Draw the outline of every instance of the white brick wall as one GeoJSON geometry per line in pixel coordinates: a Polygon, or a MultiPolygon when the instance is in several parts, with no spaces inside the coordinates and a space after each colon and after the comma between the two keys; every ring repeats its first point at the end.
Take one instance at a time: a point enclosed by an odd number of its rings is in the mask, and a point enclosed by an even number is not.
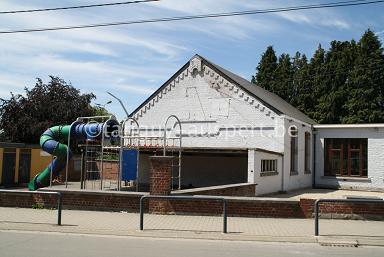
{"type": "Polygon", "coordinates": [[[262,195],[270,193],[279,192],[282,188],[282,174],[283,170],[282,163],[283,158],[281,155],[262,152],[263,151],[252,150],[248,150],[248,183],[257,183],[256,190],[256,195],[262,195]],[[277,160],[277,174],[269,176],[261,176],[261,160],[277,160]]]}
{"type": "MultiPolygon", "coordinates": [[[[286,131],[289,131],[290,126],[296,126],[298,130],[298,175],[290,175],[290,163],[291,149],[290,144],[291,140],[290,135],[286,132],[284,139],[285,144],[284,145],[284,191],[288,191],[301,188],[312,187],[312,177],[313,171],[309,174],[305,174],[305,132],[309,132],[312,136],[312,129],[310,125],[306,124],[287,118],[285,121],[285,125],[286,131]]],[[[311,149],[311,159],[313,155],[313,149],[311,149]]],[[[309,162],[312,163],[312,160],[309,162]]]]}
{"type": "MultiPolygon", "coordinates": [[[[141,127],[145,126],[163,128],[166,118],[172,114],[178,116],[182,121],[183,134],[183,146],[190,147],[233,148],[261,148],[273,151],[282,152],[284,147],[282,137],[275,135],[277,126],[284,126],[283,119],[260,102],[222,78],[208,67],[203,65],[201,72],[194,77],[187,68],[173,81],[169,83],[168,87],[153,100],[134,115],[141,127]]],[[[162,135],[162,131],[152,132],[157,135],[162,135]]]]}
{"type": "Polygon", "coordinates": [[[318,128],[316,138],[316,158],[315,162],[316,168],[316,184],[320,186],[331,186],[349,189],[372,190],[384,190],[384,128],[345,128],[341,129],[334,128],[330,129],[324,128],[318,128]],[[354,179],[342,178],[338,179],[330,177],[324,177],[324,138],[368,138],[368,179],[354,179]]]}
{"type": "MultiPolygon", "coordinates": [[[[311,186],[312,182],[311,174],[304,174],[304,131],[312,131],[309,126],[279,115],[248,94],[225,79],[205,65],[199,66],[199,60],[193,59],[193,66],[201,72],[192,72],[190,67],[185,69],[156,96],[148,103],[133,115],[138,121],[141,127],[158,129],[140,133],[144,135],[152,135],[162,136],[165,120],[171,115],[176,115],[181,119],[183,132],[183,147],[224,148],[239,148],[252,149],[259,148],[280,153],[284,153],[284,190],[289,190],[311,186]],[[292,124],[297,125],[299,132],[299,174],[291,177],[289,173],[290,161],[290,140],[285,131],[292,124]]],[[[249,175],[250,168],[256,170],[260,159],[249,156],[248,163],[248,181],[258,183],[258,192],[265,193],[281,190],[281,179],[276,176],[272,178],[262,178],[249,175]]],[[[178,132],[177,127],[174,132],[178,132]]],[[[283,175],[282,171],[279,176],[283,175]]]]}

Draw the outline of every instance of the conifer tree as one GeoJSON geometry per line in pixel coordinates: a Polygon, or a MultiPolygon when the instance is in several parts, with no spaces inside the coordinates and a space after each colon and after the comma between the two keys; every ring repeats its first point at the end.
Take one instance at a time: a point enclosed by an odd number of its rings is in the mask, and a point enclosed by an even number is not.
{"type": "Polygon", "coordinates": [[[252,82],[263,88],[270,91],[275,81],[275,73],[277,66],[277,58],[274,50],[272,46],[268,46],[266,52],[262,55],[261,60],[259,64],[256,69],[257,70],[256,75],[252,77],[252,82]]]}
{"type": "Polygon", "coordinates": [[[305,54],[301,55],[298,51],[295,55],[293,62],[293,68],[294,72],[293,79],[293,95],[290,103],[295,106],[301,111],[308,114],[313,113],[314,104],[313,93],[313,84],[310,75],[310,71],[308,62],[307,58],[305,54]]]}
{"type": "Polygon", "coordinates": [[[275,72],[275,80],[272,84],[271,91],[273,92],[288,102],[290,102],[293,98],[294,93],[295,89],[293,87],[293,78],[294,72],[289,54],[287,54],[283,53],[279,58],[279,59],[275,72]]]}
{"type": "Polygon", "coordinates": [[[319,123],[363,123],[384,122],[384,57],[382,45],[379,39],[371,30],[367,30],[357,44],[354,40],[348,41],[332,41],[328,50],[324,50],[320,44],[309,63],[306,57],[297,52],[291,62],[289,55],[284,53],[280,56],[278,62],[272,46],[268,47],[257,67],[257,72],[251,81],[278,95],[319,123]]]}
{"type": "Polygon", "coordinates": [[[382,45],[378,38],[371,30],[367,30],[357,44],[358,50],[355,65],[346,84],[346,88],[349,94],[349,96],[344,106],[347,114],[340,120],[344,123],[365,123],[384,122],[384,58],[382,45]]]}
{"type": "Polygon", "coordinates": [[[315,107],[317,115],[316,119],[321,123],[340,123],[343,116],[347,115],[343,106],[348,98],[348,93],[346,90],[345,84],[348,78],[349,73],[354,64],[356,48],[355,42],[350,42],[332,41],[331,46],[325,56],[325,63],[323,64],[322,77],[323,75],[322,82],[317,85],[320,89],[317,93],[318,102],[316,107],[315,107]]]}

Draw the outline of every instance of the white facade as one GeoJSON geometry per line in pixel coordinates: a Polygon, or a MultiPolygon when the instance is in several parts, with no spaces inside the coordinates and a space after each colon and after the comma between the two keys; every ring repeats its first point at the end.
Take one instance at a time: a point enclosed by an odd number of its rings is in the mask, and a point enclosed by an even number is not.
{"type": "Polygon", "coordinates": [[[281,154],[270,153],[256,149],[250,149],[248,152],[248,183],[257,183],[256,192],[257,195],[262,195],[282,191],[284,191],[284,181],[282,176],[283,172],[283,155],[281,154]],[[264,160],[276,160],[277,164],[276,172],[271,172],[261,173],[261,162],[264,160]]]}
{"type": "MultiPolygon", "coordinates": [[[[290,137],[289,133],[285,133],[284,144],[284,186],[283,191],[289,191],[300,188],[312,187],[312,170],[305,171],[305,132],[311,133],[311,140],[313,143],[312,134],[312,127],[310,124],[306,124],[296,120],[289,119],[285,119],[285,128],[287,132],[291,126],[295,126],[298,130],[298,168],[297,173],[291,174],[290,170],[291,164],[290,155],[291,157],[290,137]]],[[[311,146],[310,153],[310,163],[312,163],[313,154],[313,150],[311,146]]]]}
{"type": "Polygon", "coordinates": [[[316,134],[315,147],[316,154],[315,159],[315,165],[316,175],[315,182],[318,187],[334,187],[346,189],[384,191],[384,124],[362,124],[360,125],[315,125],[316,134]],[[368,140],[367,150],[368,164],[368,177],[337,177],[325,176],[324,172],[325,168],[325,148],[324,144],[326,138],[367,138],[368,140]]]}
{"type": "MultiPolygon", "coordinates": [[[[137,111],[133,116],[139,123],[144,133],[155,135],[162,135],[165,121],[171,115],[175,115],[182,121],[183,137],[183,147],[222,148],[261,148],[272,151],[280,152],[284,150],[283,136],[278,134],[278,127],[284,127],[284,119],[255,98],[228,81],[207,66],[200,66],[200,71],[192,76],[192,68],[188,67],[183,71],[145,105],[137,111]]],[[[200,61],[195,58],[191,63],[200,61]]]]}
{"type": "MultiPolygon", "coordinates": [[[[132,117],[140,123],[141,135],[154,136],[162,136],[164,132],[164,122],[171,115],[175,115],[181,120],[182,128],[182,148],[205,149],[218,149],[230,152],[241,149],[245,155],[245,162],[239,157],[218,157],[204,155],[200,156],[184,156],[182,163],[182,183],[195,186],[210,186],[214,185],[247,182],[257,184],[257,195],[311,186],[311,176],[304,173],[304,160],[300,157],[303,150],[303,141],[302,136],[305,131],[311,131],[310,125],[278,113],[266,105],[255,96],[249,93],[203,62],[199,57],[194,57],[191,61],[133,113],[132,117]],[[294,124],[299,130],[299,169],[297,174],[291,176],[288,168],[282,169],[290,166],[290,150],[289,146],[290,139],[286,132],[287,128],[294,124]],[[260,176],[260,161],[266,158],[276,158],[278,162],[278,172],[267,176],[260,176]],[[264,149],[260,151],[254,149],[264,149]]],[[[147,177],[148,161],[143,159],[141,167],[141,182],[146,183],[147,177]]],[[[177,126],[170,134],[179,136],[177,126]]],[[[171,121],[168,129],[172,126],[174,121],[171,121]]]]}
{"type": "MultiPolygon", "coordinates": [[[[297,110],[290,109],[291,116],[284,113],[286,102],[272,94],[263,92],[264,100],[258,97],[257,90],[252,93],[227,74],[199,56],[195,56],[180,70],[130,115],[140,123],[140,136],[163,136],[165,122],[170,115],[175,115],[181,120],[183,152],[193,148],[195,155],[184,155],[182,161],[182,184],[189,185],[194,187],[246,182],[257,184],[256,190],[259,195],[310,187],[315,183],[319,186],[356,188],[377,190],[383,188],[384,154],[383,148],[384,140],[383,128],[353,127],[331,128],[318,126],[314,137],[312,123],[308,117],[297,114],[297,110]],[[369,169],[367,178],[352,179],[324,177],[324,139],[328,137],[334,138],[343,137],[363,137],[368,138],[369,169]],[[291,172],[291,136],[288,132],[293,125],[297,130],[297,170],[291,172]],[[261,173],[261,160],[277,160],[276,172],[261,173]],[[305,168],[305,133],[309,134],[310,146],[307,152],[309,167],[305,168]],[[266,97],[271,96],[271,104],[266,104],[266,97]],[[215,150],[219,150],[226,155],[220,157],[215,150]],[[279,110],[271,105],[279,103],[279,110]],[[235,153],[244,153],[241,157],[235,153]],[[201,155],[195,153],[200,149],[201,155]]],[[[140,166],[141,182],[145,183],[148,178],[148,156],[142,158],[140,166]]],[[[174,119],[167,126],[168,135],[179,136],[178,126],[174,126],[174,119]]],[[[152,142],[157,145],[161,146],[162,142],[152,142]]],[[[177,146],[178,142],[167,142],[177,146]]]]}

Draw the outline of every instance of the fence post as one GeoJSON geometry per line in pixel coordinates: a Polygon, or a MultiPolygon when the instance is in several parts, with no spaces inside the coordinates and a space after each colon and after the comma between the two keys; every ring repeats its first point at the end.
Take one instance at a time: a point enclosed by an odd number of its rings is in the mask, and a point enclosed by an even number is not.
{"type": "Polygon", "coordinates": [[[314,209],[315,215],[315,236],[318,236],[319,234],[319,205],[321,201],[321,199],[319,199],[315,201],[315,211],[314,209]]]}
{"type": "Polygon", "coordinates": [[[57,192],[58,202],[58,225],[61,225],[62,209],[62,194],[59,192],[57,192]]]}
{"type": "Polygon", "coordinates": [[[12,190],[6,190],[0,189],[0,193],[11,194],[19,194],[24,195],[22,194],[37,195],[39,194],[44,195],[53,195],[57,196],[57,206],[58,214],[57,221],[57,225],[61,225],[62,213],[62,194],[59,192],[54,192],[46,191],[48,192],[40,191],[30,191],[12,190]]]}
{"type": "Polygon", "coordinates": [[[223,233],[227,233],[227,200],[225,199],[223,199],[223,220],[224,218],[223,223],[223,233]]]}
{"type": "Polygon", "coordinates": [[[144,225],[144,209],[143,204],[145,197],[146,196],[142,196],[140,199],[140,205],[139,203],[140,213],[140,229],[142,232],[144,225]]]}
{"type": "Polygon", "coordinates": [[[383,204],[384,202],[384,200],[380,198],[378,199],[368,199],[361,198],[357,199],[319,199],[315,201],[314,211],[315,213],[315,236],[319,236],[319,218],[320,206],[319,208],[320,203],[326,202],[329,203],[379,203],[383,204]]]}
{"type": "Polygon", "coordinates": [[[227,233],[227,200],[224,198],[199,197],[189,196],[180,196],[160,195],[145,195],[140,198],[139,204],[140,218],[139,230],[140,228],[141,232],[144,228],[144,204],[143,204],[145,199],[160,199],[179,200],[203,200],[222,201],[223,203],[223,233],[227,233]]]}

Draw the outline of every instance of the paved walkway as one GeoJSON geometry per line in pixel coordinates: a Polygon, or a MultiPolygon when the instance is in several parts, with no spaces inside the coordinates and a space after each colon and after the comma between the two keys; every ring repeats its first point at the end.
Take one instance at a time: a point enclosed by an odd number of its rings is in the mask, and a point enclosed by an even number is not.
{"type": "Polygon", "coordinates": [[[344,220],[320,220],[320,238],[314,237],[314,221],[310,219],[251,218],[233,217],[228,217],[228,234],[222,234],[223,217],[172,215],[155,215],[145,214],[144,231],[139,231],[139,215],[135,213],[102,212],[88,211],[62,210],[62,226],[55,225],[57,221],[57,211],[44,209],[6,208],[0,206],[0,230],[15,230],[93,234],[102,234],[123,236],[185,238],[236,240],[276,241],[287,242],[315,242],[319,241],[326,242],[356,242],[360,244],[384,246],[384,222],[378,221],[344,220]]]}
{"type": "Polygon", "coordinates": [[[316,189],[309,188],[305,189],[302,189],[290,191],[286,193],[282,194],[270,194],[263,197],[279,198],[283,198],[296,200],[300,200],[300,198],[314,199],[327,198],[335,199],[340,199],[348,197],[356,197],[379,198],[384,199],[384,192],[373,192],[363,191],[349,190],[327,189],[316,189]]]}

